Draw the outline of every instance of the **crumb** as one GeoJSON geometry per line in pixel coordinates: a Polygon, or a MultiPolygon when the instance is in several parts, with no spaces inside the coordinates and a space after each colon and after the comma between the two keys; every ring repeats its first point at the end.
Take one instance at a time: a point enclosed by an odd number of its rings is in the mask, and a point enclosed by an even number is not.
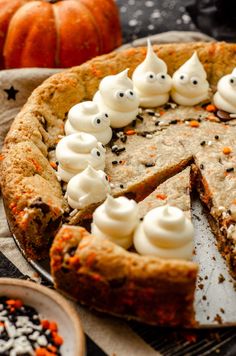
{"type": "Polygon", "coordinates": [[[220,315],[218,314],[217,313],[214,319],[214,322],[215,320],[218,324],[222,324],[222,319],[220,315]]]}
{"type": "Polygon", "coordinates": [[[218,283],[220,284],[224,282],[225,280],[225,278],[221,273],[218,277],[218,283]]]}
{"type": "Polygon", "coordinates": [[[198,288],[202,290],[204,288],[204,284],[200,283],[199,285],[198,283],[198,288]]]}
{"type": "Polygon", "coordinates": [[[220,312],[224,314],[225,312],[226,311],[222,308],[220,308],[220,312]]]}

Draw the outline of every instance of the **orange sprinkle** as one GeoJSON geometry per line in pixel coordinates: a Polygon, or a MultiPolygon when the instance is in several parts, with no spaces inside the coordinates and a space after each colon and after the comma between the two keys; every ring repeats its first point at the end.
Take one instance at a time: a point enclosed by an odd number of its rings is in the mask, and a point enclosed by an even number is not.
{"type": "Polygon", "coordinates": [[[57,348],[55,346],[51,345],[50,345],[47,347],[49,351],[56,353],[57,352],[57,348]]]}
{"type": "Polygon", "coordinates": [[[136,134],[136,131],[131,129],[132,130],[128,130],[124,133],[127,135],[132,135],[136,134]]]}
{"type": "Polygon", "coordinates": [[[217,109],[215,105],[211,104],[210,104],[206,106],[206,110],[209,112],[213,112],[217,111],[217,109]]]}
{"type": "Polygon", "coordinates": [[[4,322],[0,322],[0,326],[4,326],[5,325],[4,322]]]}
{"type": "Polygon", "coordinates": [[[190,126],[195,128],[199,127],[199,122],[194,120],[190,122],[190,126]]]}
{"type": "Polygon", "coordinates": [[[53,339],[56,345],[62,345],[63,343],[63,338],[59,335],[55,333],[53,333],[53,339]]]}
{"type": "Polygon", "coordinates": [[[57,169],[57,164],[55,162],[51,161],[50,164],[53,169],[57,169]]]}
{"type": "Polygon", "coordinates": [[[158,199],[164,200],[168,197],[164,194],[157,194],[156,197],[158,199]]]}
{"type": "Polygon", "coordinates": [[[30,159],[34,166],[36,171],[39,173],[42,171],[42,167],[41,166],[35,159],[32,158],[30,159]]]}
{"type": "Polygon", "coordinates": [[[0,161],[4,159],[4,155],[2,154],[0,154],[0,161]]]}
{"type": "Polygon", "coordinates": [[[165,114],[165,111],[161,110],[160,112],[159,110],[159,115],[161,116],[165,114]]]}
{"type": "Polygon", "coordinates": [[[229,155],[232,151],[233,150],[229,147],[225,147],[223,148],[223,152],[225,155],[229,155]]]}
{"type": "Polygon", "coordinates": [[[58,330],[58,327],[56,322],[51,321],[50,323],[49,321],[49,325],[48,329],[49,329],[53,332],[54,330],[54,332],[58,330]]]}
{"type": "Polygon", "coordinates": [[[20,308],[22,305],[23,304],[21,300],[17,299],[16,300],[12,299],[10,299],[6,301],[7,305],[12,306],[10,307],[20,308]]]}
{"type": "Polygon", "coordinates": [[[44,329],[48,329],[49,327],[49,321],[45,319],[43,320],[41,320],[41,324],[44,329]]]}
{"type": "Polygon", "coordinates": [[[236,205],[236,199],[232,201],[232,204],[236,205]]]}

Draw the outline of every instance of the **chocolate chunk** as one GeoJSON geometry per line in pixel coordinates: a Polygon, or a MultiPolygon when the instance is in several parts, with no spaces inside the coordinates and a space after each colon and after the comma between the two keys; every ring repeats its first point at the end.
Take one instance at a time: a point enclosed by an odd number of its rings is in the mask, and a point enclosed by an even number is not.
{"type": "Polygon", "coordinates": [[[47,204],[43,202],[41,197],[37,199],[28,207],[32,208],[36,208],[41,210],[43,214],[47,214],[50,210],[50,208],[47,204]]]}
{"type": "Polygon", "coordinates": [[[230,115],[230,114],[222,110],[218,110],[216,114],[218,118],[222,121],[227,121],[231,120],[230,115]]]}

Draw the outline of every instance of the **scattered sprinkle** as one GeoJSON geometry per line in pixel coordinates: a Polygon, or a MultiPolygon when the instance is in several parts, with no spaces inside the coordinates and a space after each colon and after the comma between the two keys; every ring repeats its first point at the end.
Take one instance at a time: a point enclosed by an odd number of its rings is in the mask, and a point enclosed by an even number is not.
{"type": "Polygon", "coordinates": [[[206,106],[206,110],[209,112],[216,112],[217,110],[216,106],[212,104],[210,104],[206,106]]]}
{"type": "Polygon", "coordinates": [[[219,136],[217,135],[215,135],[215,139],[218,140],[219,138],[219,136]]]}
{"type": "Polygon", "coordinates": [[[71,211],[69,215],[71,216],[69,217],[72,217],[76,215],[78,211],[79,210],[75,209],[71,211]]]}
{"type": "Polygon", "coordinates": [[[204,169],[204,165],[202,164],[200,164],[200,169],[203,170],[204,169]]]}
{"type": "Polygon", "coordinates": [[[234,167],[229,167],[231,168],[227,168],[226,171],[226,172],[230,173],[228,172],[233,172],[234,171],[234,167]]]}
{"type": "Polygon", "coordinates": [[[223,152],[225,155],[229,155],[232,151],[233,150],[229,147],[225,147],[223,148],[223,152]]]}
{"type": "Polygon", "coordinates": [[[207,143],[206,142],[205,140],[201,142],[200,145],[203,146],[207,143]]]}
{"type": "Polygon", "coordinates": [[[136,131],[131,129],[129,130],[128,130],[124,133],[127,135],[132,135],[136,134],[136,131]]]}
{"type": "Polygon", "coordinates": [[[199,122],[195,120],[194,120],[190,122],[190,126],[194,128],[198,128],[199,126],[199,122]]]}

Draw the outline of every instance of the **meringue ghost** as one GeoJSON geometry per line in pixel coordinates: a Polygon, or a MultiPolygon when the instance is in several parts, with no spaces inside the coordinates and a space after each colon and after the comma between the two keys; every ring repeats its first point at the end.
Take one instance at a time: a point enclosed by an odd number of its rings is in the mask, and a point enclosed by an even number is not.
{"type": "Polygon", "coordinates": [[[83,132],[69,135],[62,138],[59,142],[56,148],[56,157],[59,163],[57,173],[63,181],[68,182],[75,175],[79,173],[85,169],[89,165],[98,170],[104,170],[105,166],[105,149],[101,143],[97,141],[97,140],[94,136],[87,133],[81,133],[83,132]]]}
{"type": "Polygon", "coordinates": [[[95,94],[93,101],[97,103],[100,111],[107,113],[110,119],[111,123],[111,127],[116,128],[120,128],[125,126],[132,122],[136,117],[138,113],[139,102],[139,98],[133,89],[133,85],[132,81],[128,76],[128,69],[127,69],[115,75],[111,75],[106,77],[100,82],[99,89],[95,94]]]}
{"type": "Polygon", "coordinates": [[[141,222],[135,231],[134,236],[134,246],[138,253],[142,255],[148,255],[155,256],[166,259],[186,259],[188,260],[192,258],[193,250],[193,243],[194,229],[191,221],[186,218],[182,210],[178,208],[166,205],[164,206],[158,207],[151,210],[145,215],[143,222],[141,222]]]}
{"type": "Polygon", "coordinates": [[[74,209],[81,209],[91,204],[103,201],[111,189],[108,180],[107,175],[101,170],[96,170],[88,164],[88,167],[80,173],[71,178],[67,186],[67,193],[66,195],[68,200],[68,204],[74,209]]]}
{"type": "Polygon", "coordinates": [[[172,86],[171,97],[177,104],[187,106],[191,106],[196,105],[205,100],[209,98],[209,84],[207,81],[207,75],[205,71],[203,66],[199,60],[197,53],[195,51],[191,58],[180,67],[174,74],[172,78],[172,86]]]}
{"type": "Polygon", "coordinates": [[[163,105],[168,102],[169,98],[169,93],[171,89],[172,83],[171,77],[167,73],[167,66],[163,60],[161,60],[154,52],[149,39],[148,41],[147,54],[145,60],[134,70],[132,78],[135,90],[140,98],[140,106],[145,107],[155,107],[163,105]]]}
{"type": "Polygon", "coordinates": [[[68,114],[68,118],[65,124],[65,131],[66,135],[78,132],[86,132],[95,136],[99,142],[105,145],[111,140],[112,135],[112,131],[110,127],[110,120],[107,114],[99,111],[97,104],[91,101],[85,101],[74,106],[70,109],[68,114]]]}
{"type": "Polygon", "coordinates": [[[133,233],[139,221],[138,216],[138,207],[136,202],[125,197],[112,198],[114,197],[108,195],[104,203],[98,207],[95,211],[93,215],[93,222],[91,226],[92,235],[93,234],[102,238],[105,238],[110,240],[122,247],[127,249],[132,245],[133,239],[133,233]]]}
{"type": "Polygon", "coordinates": [[[233,73],[224,76],[220,79],[217,85],[217,91],[213,97],[213,101],[217,108],[233,114],[236,114],[236,68],[231,72],[233,73]]]}

